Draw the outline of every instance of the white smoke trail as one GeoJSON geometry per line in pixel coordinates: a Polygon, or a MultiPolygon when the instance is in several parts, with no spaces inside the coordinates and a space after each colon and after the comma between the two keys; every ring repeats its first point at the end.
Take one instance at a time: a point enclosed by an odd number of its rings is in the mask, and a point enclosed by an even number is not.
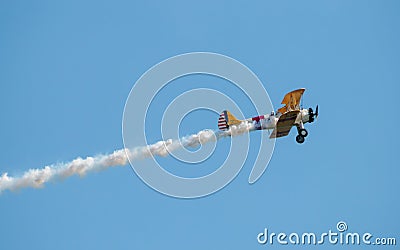
{"type": "Polygon", "coordinates": [[[46,166],[40,169],[31,169],[27,171],[20,177],[12,177],[5,173],[0,176],[0,193],[5,190],[16,190],[27,187],[38,188],[43,187],[43,184],[50,181],[64,179],[73,175],[83,176],[89,172],[102,170],[116,166],[125,166],[128,162],[127,154],[129,154],[131,160],[137,160],[150,157],[151,155],[166,156],[171,152],[182,147],[195,147],[199,145],[218,140],[223,137],[240,135],[246,132],[253,130],[253,124],[244,122],[236,126],[231,126],[229,131],[223,131],[203,130],[195,134],[181,138],[180,140],[174,140],[170,139],[166,141],[160,141],[154,144],[141,147],[137,147],[130,150],[126,149],[117,150],[110,154],[83,158],[79,157],[72,161],[67,163],[58,164],[46,166]]]}

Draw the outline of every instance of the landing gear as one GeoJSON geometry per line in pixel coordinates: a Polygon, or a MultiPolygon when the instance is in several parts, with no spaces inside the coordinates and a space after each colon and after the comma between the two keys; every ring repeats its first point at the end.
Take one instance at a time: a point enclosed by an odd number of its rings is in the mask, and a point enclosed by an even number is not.
{"type": "Polygon", "coordinates": [[[307,138],[308,132],[306,129],[302,128],[301,129],[300,128],[298,132],[299,134],[300,135],[305,138],[306,136],[307,138]]]}
{"type": "Polygon", "coordinates": [[[296,136],[296,142],[300,144],[304,143],[305,139],[305,138],[300,134],[296,136]]]}
{"type": "Polygon", "coordinates": [[[296,142],[300,143],[300,144],[304,143],[305,139],[308,135],[308,131],[304,128],[304,126],[302,122],[300,122],[297,126],[298,135],[296,137],[296,142]]]}

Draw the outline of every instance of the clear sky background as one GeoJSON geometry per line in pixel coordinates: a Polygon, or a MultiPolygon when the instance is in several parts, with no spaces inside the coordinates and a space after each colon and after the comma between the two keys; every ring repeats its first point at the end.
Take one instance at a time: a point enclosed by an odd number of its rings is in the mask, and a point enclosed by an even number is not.
{"type": "MultiPolygon", "coordinates": [[[[266,227],[275,232],[324,232],[335,228],[338,221],[345,220],[351,231],[362,233],[368,231],[375,235],[396,237],[400,242],[399,199],[398,126],[400,119],[397,113],[400,73],[400,1],[255,1],[243,3],[207,1],[188,2],[164,1],[139,4],[129,1],[0,1],[0,172],[18,176],[28,169],[111,151],[122,148],[121,121],[125,101],[136,80],[151,66],[171,56],[192,51],[209,51],[228,55],[247,65],[262,81],[276,109],[286,92],[301,87],[305,87],[304,107],[320,105],[320,118],[307,127],[310,133],[303,145],[295,143],[295,130],[287,137],[277,140],[275,151],[267,170],[256,184],[250,186],[247,181],[252,165],[247,163],[234,181],[221,191],[204,198],[188,200],[175,199],[159,194],[145,185],[129,166],[112,168],[80,178],[75,176],[60,182],[46,184],[42,189],[25,189],[15,192],[7,191],[0,195],[0,249],[254,249],[271,248],[257,244],[256,236],[266,227]]],[[[192,113],[183,123],[182,134],[189,134],[204,128],[216,129],[217,115],[192,113]]],[[[180,79],[188,86],[208,86],[207,78],[180,79]]],[[[180,89],[170,89],[160,101],[165,101],[179,94],[180,89]]],[[[336,249],[345,247],[327,245],[301,248],[336,249]]],[[[256,115],[244,108],[246,116],[256,115]]],[[[258,144],[253,144],[251,151],[255,152],[258,144]]],[[[218,145],[225,147],[228,143],[221,141],[218,145]]],[[[172,164],[174,159],[161,159],[172,164]]],[[[217,162],[227,156],[222,153],[217,162]]]]}

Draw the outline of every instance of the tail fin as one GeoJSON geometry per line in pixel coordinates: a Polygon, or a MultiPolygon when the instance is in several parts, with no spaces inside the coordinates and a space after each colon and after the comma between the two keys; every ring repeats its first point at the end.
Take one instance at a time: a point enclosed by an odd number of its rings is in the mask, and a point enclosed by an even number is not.
{"type": "Polygon", "coordinates": [[[227,111],[223,111],[220,115],[218,122],[218,128],[221,130],[228,130],[229,128],[229,126],[226,117],[227,119],[226,112],[227,111]]]}
{"type": "Polygon", "coordinates": [[[242,121],[237,119],[237,118],[232,115],[229,111],[225,110],[220,115],[218,122],[218,126],[220,130],[228,130],[230,125],[236,125],[241,123],[242,121]]]}
{"type": "Polygon", "coordinates": [[[228,111],[223,111],[226,112],[227,121],[228,125],[236,125],[242,123],[242,122],[243,121],[239,120],[228,111]]]}

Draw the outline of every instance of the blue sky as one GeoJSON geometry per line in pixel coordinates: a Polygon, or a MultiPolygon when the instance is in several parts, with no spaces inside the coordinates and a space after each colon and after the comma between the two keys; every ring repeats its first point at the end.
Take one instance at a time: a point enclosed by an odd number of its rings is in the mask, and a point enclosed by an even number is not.
{"type": "MultiPolygon", "coordinates": [[[[304,106],[320,105],[320,116],[317,122],[308,126],[309,136],[303,146],[294,142],[295,130],[287,137],[277,140],[275,151],[267,170],[256,184],[250,186],[247,181],[252,165],[247,164],[235,180],[224,189],[208,197],[190,200],[175,199],[159,194],[145,185],[128,166],[115,168],[81,177],[72,177],[61,182],[47,184],[43,189],[26,189],[15,192],[6,192],[0,195],[0,237],[2,249],[206,249],[260,249],[268,247],[259,245],[255,237],[266,227],[275,232],[322,232],[335,228],[338,221],[345,220],[350,230],[400,238],[398,193],[400,172],[397,161],[399,117],[396,113],[400,76],[399,1],[260,1],[241,3],[205,1],[194,3],[170,1],[166,2],[135,3],[130,1],[1,1],[0,6],[0,133],[0,172],[18,176],[28,169],[71,160],[79,156],[90,156],[122,148],[121,123],[125,101],[136,80],[151,66],[171,56],[194,51],[216,52],[235,58],[249,67],[262,81],[276,109],[286,92],[301,87],[307,88],[304,98],[304,106]]],[[[216,118],[211,114],[193,114],[183,123],[182,134],[192,133],[204,128],[216,128],[216,118]]],[[[207,85],[206,79],[187,78],[187,86],[207,85]]],[[[161,102],[179,94],[180,90],[171,88],[161,102]]],[[[340,248],[344,246],[323,245],[317,248],[340,248]]],[[[250,153],[258,148],[255,142],[250,153]]],[[[173,165],[172,159],[163,159],[173,165]]]]}

